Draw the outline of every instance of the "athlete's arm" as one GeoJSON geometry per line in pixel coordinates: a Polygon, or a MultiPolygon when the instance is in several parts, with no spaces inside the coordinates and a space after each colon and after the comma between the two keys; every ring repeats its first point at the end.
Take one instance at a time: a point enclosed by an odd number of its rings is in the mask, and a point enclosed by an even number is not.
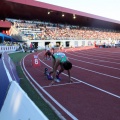
{"type": "Polygon", "coordinates": [[[68,76],[70,81],[70,72],[71,71],[67,70],[68,72],[68,76]]]}
{"type": "Polygon", "coordinates": [[[53,85],[55,81],[54,80],[56,77],[56,73],[57,69],[60,64],[60,60],[56,60],[56,61],[53,67],[53,79],[51,83],[49,84],[52,85],[53,85]]]}
{"type": "Polygon", "coordinates": [[[70,70],[66,70],[68,71],[69,82],[72,82],[71,77],[70,70]]]}
{"type": "Polygon", "coordinates": [[[54,80],[56,76],[56,72],[58,67],[60,64],[60,60],[58,58],[58,61],[57,59],[53,68],[53,80],[54,80]]]}

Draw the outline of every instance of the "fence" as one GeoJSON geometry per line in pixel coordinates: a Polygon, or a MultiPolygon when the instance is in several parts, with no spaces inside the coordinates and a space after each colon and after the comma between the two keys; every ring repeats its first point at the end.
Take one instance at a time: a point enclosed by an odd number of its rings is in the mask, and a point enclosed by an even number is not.
{"type": "Polygon", "coordinates": [[[20,47],[18,46],[0,46],[0,53],[3,52],[8,52],[15,51],[20,47]]]}

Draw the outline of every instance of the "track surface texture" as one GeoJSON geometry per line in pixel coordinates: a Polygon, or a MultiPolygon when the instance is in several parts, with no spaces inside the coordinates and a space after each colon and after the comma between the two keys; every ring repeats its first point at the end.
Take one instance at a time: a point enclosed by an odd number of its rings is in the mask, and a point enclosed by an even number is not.
{"type": "Polygon", "coordinates": [[[62,79],[60,83],[56,83],[52,86],[49,86],[49,85],[51,81],[46,79],[45,75],[44,74],[44,69],[47,67],[50,71],[51,69],[52,61],[50,60],[45,60],[43,59],[44,51],[40,52],[32,53],[26,56],[23,60],[23,67],[26,74],[29,78],[30,80],[48,101],[63,115],[65,119],[70,120],[120,120],[120,48],[99,48],[87,47],[83,47],[81,48],[72,48],[66,49],[63,51],[67,56],[71,62],[72,62],[73,66],[71,70],[71,75],[73,82],[74,83],[68,83],[68,79],[67,72],[65,71],[60,75],[61,79],[62,79]],[[38,55],[38,57],[40,61],[40,67],[33,67],[32,62],[33,55],[38,55]]]}

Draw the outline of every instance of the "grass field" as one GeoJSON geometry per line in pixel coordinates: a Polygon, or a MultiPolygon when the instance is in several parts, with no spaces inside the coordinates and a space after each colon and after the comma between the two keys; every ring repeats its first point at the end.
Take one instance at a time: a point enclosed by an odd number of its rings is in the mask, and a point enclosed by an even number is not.
{"type": "Polygon", "coordinates": [[[20,81],[20,85],[23,90],[27,93],[30,98],[42,112],[46,115],[49,120],[60,120],[60,119],[51,108],[40,96],[34,89],[25,76],[22,70],[20,65],[20,61],[21,61],[23,57],[30,53],[25,53],[21,52],[19,53],[15,53],[9,54],[9,55],[13,61],[15,63],[17,72],[20,79],[21,79],[20,81]]]}

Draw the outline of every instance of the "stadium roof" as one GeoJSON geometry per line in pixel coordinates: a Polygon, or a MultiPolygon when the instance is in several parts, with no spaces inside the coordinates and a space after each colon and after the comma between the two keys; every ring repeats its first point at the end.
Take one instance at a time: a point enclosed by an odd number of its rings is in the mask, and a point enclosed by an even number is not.
{"type": "Polygon", "coordinates": [[[40,2],[33,0],[0,0],[0,19],[11,18],[21,19],[32,20],[49,21],[47,22],[59,23],[70,24],[82,26],[95,27],[107,28],[109,29],[120,30],[120,21],[110,19],[102,17],[95,15],[82,12],[66,8],[49,4],[47,3],[40,2]],[[73,19],[73,15],[77,16],[76,17],[76,19],[73,19]],[[63,12],[65,16],[63,18],[62,16],[63,12]],[[51,14],[47,14],[50,10],[51,14]]]}
{"type": "Polygon", "coordinates": [[[7,21],[0,21],[0,28],[10,28],[11,27],[11,23],[7,21]]]}

